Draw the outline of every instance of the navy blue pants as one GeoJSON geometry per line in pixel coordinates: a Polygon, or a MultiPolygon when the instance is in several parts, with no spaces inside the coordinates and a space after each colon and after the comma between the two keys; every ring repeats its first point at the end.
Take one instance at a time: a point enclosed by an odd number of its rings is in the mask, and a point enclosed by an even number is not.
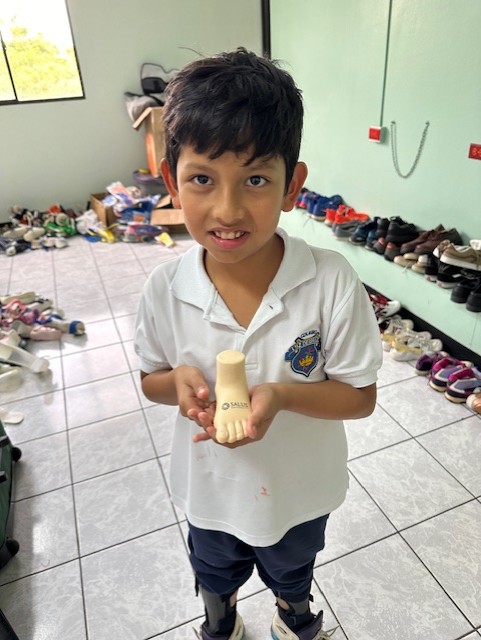
{"type": "Polygon", "coordinates": [[[198,582],[204,589],[227,598],[239,589],[251,576],[255,565],[261,579],[275,595],[289,602],[300,602],[309,596],[313,577],[313,570],[316,554],[324,548],[325,529],[329,514],[297,526],[288,531],[278,543],[267,547],[253,547],[226,533],[200,529],[189,523],[189,532],[188,543],[190,551],[190,560],[198,582]]]}

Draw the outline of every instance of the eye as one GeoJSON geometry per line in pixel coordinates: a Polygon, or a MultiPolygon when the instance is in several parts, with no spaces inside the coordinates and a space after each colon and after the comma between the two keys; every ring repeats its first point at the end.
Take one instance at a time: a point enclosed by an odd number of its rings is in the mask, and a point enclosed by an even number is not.
{"type": "Polygon", "coordinates": [[[250,186],[259,187],[259,186],[263,186],[267,182],[265,178],[264,178],[260,176],[256,175],[248,178],[248,182],[250,186]]]}
{"type": "Polygon", "coordinates": [[[192,180],[195,184],[200,185],[206,185],[211,184],[211,180],[208,176],[204,175],[197,175],[192,178],[192,180]]]}

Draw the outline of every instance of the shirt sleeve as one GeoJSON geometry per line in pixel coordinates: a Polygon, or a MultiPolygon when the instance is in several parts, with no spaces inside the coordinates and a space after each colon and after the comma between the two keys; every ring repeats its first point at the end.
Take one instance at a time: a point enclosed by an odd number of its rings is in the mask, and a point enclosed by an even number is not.
{"type": "Polygon", "coordinates": [[[324,338],[322,348],[324,352],[325,364],[324,370],[329,379],[337,380],[359,388],[375,383],[377,379],[377,373],[382,363],[382,347],[379,328],[367,291],[353,270],[349,269],[347,273],[341,274],[334,287],[334,295],[331,314],[324,332],[324,338]]]}
{"type": "Polygon", "coordinates": [[[161,332],[159,329],[159,315],[163,311],[154,312],[154,301],[152,276],[145,282],[137,313],[134,337],[134,350],[140,360],[140,369],[145,373],[151,373],[158,370],[168,369],[172,368],[169,363],[161,341],[161,332]]]}

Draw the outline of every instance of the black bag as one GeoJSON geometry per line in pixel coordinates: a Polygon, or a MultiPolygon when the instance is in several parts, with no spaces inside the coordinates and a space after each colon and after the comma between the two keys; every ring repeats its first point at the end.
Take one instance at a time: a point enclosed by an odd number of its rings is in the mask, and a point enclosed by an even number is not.
{"type": "Polygon", "coordinates": [[[12,493],[12,462],[17,462],[21,456],[21,449],[12,445],[6,433],[2,422],[0,420],[0,569],[7,564],[10,559],[19,551],[19,545],[17,541],[10,537],[11,530],[10,509],[12,493]]]}

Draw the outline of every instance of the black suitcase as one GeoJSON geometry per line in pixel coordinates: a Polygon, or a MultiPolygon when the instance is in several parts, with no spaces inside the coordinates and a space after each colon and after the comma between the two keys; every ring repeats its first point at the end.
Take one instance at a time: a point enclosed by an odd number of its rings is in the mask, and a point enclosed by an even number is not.
{"type": "Polygon", "coordinates": [[[2,422],[0,420],[0,569],[18,552],[19,546],[18,542],[14,539],[10,537],[11,529],[10,509],[12,493],[12,472],[13,462],[17,462],[21,456],[21,450],[12,445],[6,433],[2,422]]]}
{"type": "MultiPolygon", "coordinates": [[[[17,462],[21,456],[21,449],[12,445],[4,429],[3,423],[0,420],[0,569],[7,564],[10,559],[18,552],[19,546],[18,542],[10,536],[12,527],[11,511],[10,509],[12,493],[12,472],[13,462],[17,462]]],[[[19,640],[17,636],[0,608],[0,640],[19,640]]]]}

